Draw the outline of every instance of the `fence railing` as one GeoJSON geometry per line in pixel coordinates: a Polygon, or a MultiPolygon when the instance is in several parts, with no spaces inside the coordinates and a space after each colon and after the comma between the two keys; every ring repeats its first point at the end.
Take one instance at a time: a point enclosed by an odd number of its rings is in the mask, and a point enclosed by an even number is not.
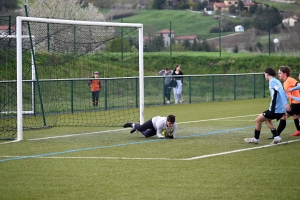
{"type": "MultiPolygon", "coordinates": [[[[263,73],[248,73],[244,74],[222,74],[200,75],[183,75],[183,87],[182,91],[183,99],[183,103],[195,103],[257,98],[262,98],[266,97],[267,86],[263,73]]],[[[58,79],[56,80],[40,80],[41,98],[39,98],[36,82],[26,81],[23,84],[23,110],[33,111],[33,113],[41,113],[40,102],[41,100],[46,112],[57,112],[72,113],[91,109],[91,94],[89,86],[87,84],[88,79],[58,79]]],[[[139,107],[138,77],[127,77],[125,78],[101,78],[102,87],[100,91],[99,104],[99,109],[104,110],[118,109],[126,107],[139,107]],[[130,97],[125,95],[130,92],[130,97]]],[[[146,76],[144,79],[144,106],[160,105],[164,105],[168,102],[164,94],[164,81],[165,77],[161,76],[146,76]]],[[[1,112],[16,111],[16,82],[12,81],[0,81],[1,112]]],[[[171,90],[171,103],[174,103],[174,97],[173,90],[171,90]]]]}

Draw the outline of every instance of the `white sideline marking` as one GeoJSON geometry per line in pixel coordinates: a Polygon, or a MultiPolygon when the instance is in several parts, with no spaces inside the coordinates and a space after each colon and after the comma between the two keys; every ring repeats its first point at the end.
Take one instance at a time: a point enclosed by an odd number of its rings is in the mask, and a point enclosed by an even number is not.
{"type": "Polygon", "coordinates": [[[246,151],[251,150],[264,148],[268,147],[272,147],[278,145],[282,145],[294,142],[300,141],[300,139],[296,139],[298,140],[292,140],[284,142],[283,142],[276,144],[271,144],[260,146],[248,148],[241,149],[218,153],[205,155],[193,157],[185,159],[186,160],[195,160],[205,158],[212,157],[216,156],[229,154],[234,153],[246,151]]]}
{"type": "Polygon", "coordinates": [[[91,132],[79,134],[73,134],[58,136],[46,137],[42,138],[28,139],[29,140],[42,140],[46,139],[61,138],[69,137],[80,136],[92,134],[98,134],[112,132],[122,131],[125,129],[116,129],[114,130],[110,130],[95,132],[91,132]]]}
{"type": "MultiPolygon", "coordinates": [[[[296,139],[298,140],[292,140],[283,142],[276,144],[271,144],[260,146],[253,147],[235,150],[224,152],[217,153],[213,154],[210,154],[199,156],[188,158],[141,158],[120,157],[63,157],[53,156],[37,157],[34,158],[39,158],[48,159],[46,158],[53,159],[99,159],[118,160],[157,160],[176,161],[188,161],[201,159],[218,156],[223,155],[231,154],[233,153],[237,153],[245,151],[259,149],[263,148],[272,147],[279,145],[282,145],[294,142],[296,142],[300,141],[300,139],[296,139]]],[[[1,157],[10,158],[14,158],[23,157],[21,156],[0,156],[1,157]]],[[[249,144],[252,145],[256,145],[254,144],[249,144]]]]}
{"type": "MultiPolygon", "coordinates": [[[[73,134],[58,136],[47,137],[41,138],[28,139],[28,140],[33,141],[40,140],[51,139],[62,138],[69,137],[80,136],[92,134],[99,134],[111,132],[122,131],[126,129],[121,128],[123,129],[110,130],[95,132],[91,132],[79,134],[73,134]]],[[[259,114],[254,114],[252,115],[237,116],[233,117],[219,118],[212,119],[200,120],[194,121],[180,122],[176,124],[185,124],[201,122],[211,121],[222,120],[232,119],[237,118],[253,116],[257,116],[259,114]]],[[[250,120],[253,121],[255,120],[250,120]]]]}
{"type": "Polygon", "coordinates": [[[14,141],[4,142],[0,143],[1,144],[7,144],[17,142],[21,141],[19,140],[12,140],[14,141]]]}
{"type": "Polygon", "coordinates": [[[247,115],[239,116],[232,117],[218,118],[212,119],[200,120],[194,121],[182,122],[176,123],[179,124],[186,124],[190,123],[203,122],[210,121],[221,120],[226,119],[224,120],[229,119],[231,119],[245,117],[253,116],[257,116],[259,114],[255,114],[251,115],[247,115]]]}

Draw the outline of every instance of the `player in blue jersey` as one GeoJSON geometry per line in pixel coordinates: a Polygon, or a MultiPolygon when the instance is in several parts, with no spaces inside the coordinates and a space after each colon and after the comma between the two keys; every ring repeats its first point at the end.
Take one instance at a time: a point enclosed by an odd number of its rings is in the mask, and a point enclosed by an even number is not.
{"type": "Polygon", "coordinates": [[[273,118],[278,120],[284,115],[286,111],[290,111],[291,109],[288,103],[286,94],[281,83],[278,79],[275,78],[276,74],[275,70],[271,67],[267,67],[264,71],[265,79],[270,82],[269,83],[269,88],[271,99],[270,105],[269,109],[260,114],[255,120],[255,126],[254,137],[252,138],[245,138],[244,140],[249,143],[253,143],[257,144],[259,143],[259,139],[262,126],[262,123],[265,122],[270,129],[272,133],[274,136],[274,138],[271,144],[276,144],[282,141],[275,128],[272,122],[273,118]]]}

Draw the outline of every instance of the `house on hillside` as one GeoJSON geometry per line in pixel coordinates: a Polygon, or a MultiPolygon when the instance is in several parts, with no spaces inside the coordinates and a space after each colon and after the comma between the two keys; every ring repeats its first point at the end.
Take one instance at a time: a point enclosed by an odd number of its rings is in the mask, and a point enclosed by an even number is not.
{"type": "Polygon", "coordinates": [[[285,26],[294,27],[297,23],[298,16],[297,18],[297,16],[293,16],[293,17],[286,18],[282,20],[282,22],[285,26]]]}
{"type": "Polygon", "coordinates": [[[195,40],[198,44],[199,40],[197,35],[188,35],[186,36],[177,36],[175,37],[175,41],[176,45],[178,43],[183,43],[185,41],[189,41],[190,44],[193,44],[195,40]]]}
{"type": "MultiPolygon", "coordinates": [[[[159,31],[156,34],[156,36],[158,36],[162,35],[164,41],[164,45],[165,47],[170,46],[170,42],[173,38],[176,44],[181,43],[182,43],[187,40],[192,44],[195,42],[193,41],[199,42],[198,36],[196,35],[191,35],[179,36],[175,36],[175,32],[173,31],[170,32],[170,30],[166,29],[159,31]]],[[[153,38],[145,37],[144,38],[144,43],[145,43],[153,38]]]]}
{"type": "Polygon", "coordinates": [[[169,46],[170,44],[171,39],[175,37],[175,32],[173,31],[170,32],[170,30],[164,29],[165,30],[158,31],[156,34],[156,36],[158,36],[162,35],[164,42],[164,46],[169,46]]]}
{"type": "MultiPolygon", "coordinates": [[[[215,12],[215,11],[219,10],[221,13],[225,12],[229,12],[229,7],[233,5],[236,7],[238,7],[238,1],[240,0],[225,0],[222,2],[210,2],[204,10],[204,11],[208,13],[207,11],[211,11],[211,10],[215,12]]],[[[255,4],[250,0],[243,0],[244,8],[247,12],[252,4],[253,5],[255,4]]]]}
{"type": "Polygon", "coordinates": [[[244,27],[240,25],[236,25],[238,26],[235,26],[235,32],[244,32],[244,27]]]}

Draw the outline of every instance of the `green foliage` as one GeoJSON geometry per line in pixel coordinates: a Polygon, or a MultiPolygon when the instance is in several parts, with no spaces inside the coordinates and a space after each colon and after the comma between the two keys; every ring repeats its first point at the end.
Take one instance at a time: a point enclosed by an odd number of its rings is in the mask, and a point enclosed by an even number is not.
{"type": "Polygon", "coordinates": [[[238,53],[239,50],[237,45],[235,45],[233,51],[234,53],[238,53]]]}
{"type": "Polygon", "coordinates": [[[162,9],[163,4],[164,5],[166,0],[153,0],[152,4],[152,8],[155,9],[162,9]]]}
{"type": "Polygon", "coordinates": [[[208,4],[208,1],[199,1],[197,2],[196,2],[193,8],[193,10],[197,11],[201,11],[205,9],[203,8],[206,8],[208,4]]]}
{"type": "Polygon", "coordinates": [[[236,9],[235,5],[230,5],[229,8],[229,13],[231,14],[235,14],[236,13],[236,9]]]}
{"type": "Polygon", "coordinates": [[[244,9],[244,5],[243,1],[239,0],[238,3],[238,9],[239,11],[243,11],[244,9]]]}
{"type": "Polygon", "coordinates": [[[248,13],[249,11],[249,14],[254,14],[256,11],[258,7],[258,6],[255,2],[255,4],[250,6],[249,9],[248,13]]]}
{"type": "Polygon", "coordinates": [[[164,49],[165,49],[163,37],[162,35],[157,35],[159,36],[155,36],[151,38],[151,36],[149,40],[145,42],[144,47],[144,52],[159,52],[163,50],[164,49]]]}
{"type": "Polygon", "coordinates": [[[253,26],[258,29],[261,30],[268,31],[270,26],[270,29],[274,29],[277,26],[282,23],[282,17],[278,9],[274,7],[269,8],[269,7],[262,8],[264,7],[260,6],[257,9],[253,18],[253,26]]]}
{"type": "Polygon", "coordinates": [[[131,47],[129,43],[126,39],[125,39],[118,38],[113,40],[108,43],[108,46],[106,50],[110,52],[131,52],[131,47]]]}

